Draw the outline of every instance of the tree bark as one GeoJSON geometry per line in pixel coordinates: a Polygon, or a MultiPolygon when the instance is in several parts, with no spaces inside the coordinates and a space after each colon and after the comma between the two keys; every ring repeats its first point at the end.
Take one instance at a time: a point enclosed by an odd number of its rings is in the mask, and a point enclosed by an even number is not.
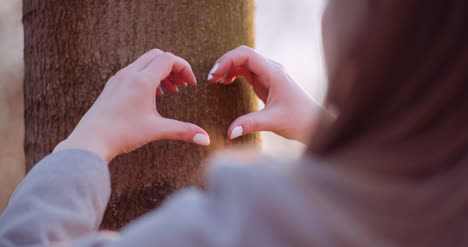
{"type": "Polygon", "coordinates": [[[233,142],[227,138],[227,128],[234,119],[257,108],[257,101],[250,86],[243,82],[228,86],[208,84],[205,79],[217,58],[239,45],[254,46],[254,30],[253,26],[254,10],[253,0],[143,0],[125,1],[106,0],[100,1],[86,0],[82,1],[24,0],[25,54],[25,119],[26,128],[25,149],[28,170],[38,161],[53,150],[56,144],[66,138],[99,94],[108,78],[142,54],[153,48],[159,48],[185,58],[191,64],[199,82],[199,86],[191,86],[178,93],[157,97],[158,110],[164,116],[195,123],[206,129],[210,135],[212,143],[208,148],[176,141],[159,141],[145,146],[129,154],[118,156],[110,165],[113,192],[104,219],[102,227],[106,229],[118,229],[129,221],[155,207],[171,192],[186,186],[200,183],[200,173],[204,160],[210,152],[235,143],[259,144],[259,135],[247,135],[233,142]]]}

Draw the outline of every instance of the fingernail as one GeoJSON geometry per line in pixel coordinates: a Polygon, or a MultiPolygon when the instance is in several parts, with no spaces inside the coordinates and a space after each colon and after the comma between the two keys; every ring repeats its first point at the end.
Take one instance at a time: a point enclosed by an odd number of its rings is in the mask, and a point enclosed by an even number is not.
{"type": "Polygon", "coordinates": [[[234,139],[242,135],[243,133],[243,127],[241,126],[237,126],[232,130],[231,134],[230,139],[234,139]]]}
{"type": "Polygon", "coordinates": [[[197,144],[206,146],[210,144],[210,140],[209,137],[203,134],[198,133],[198,134],[195,135],[193,139],[193,142],[197,144]]]}
{"type": "Polygon", "coordinates": [[[187,87],[188,85],[188,83],[186,82],[184,82],[184,86],[187,87]]]}
{"type": "Polygon", "coordinates": [[[216,63],[209,73],[208,77],[208,81],[209,80],[213,79],[213,75],[211,74],[215,73],[219,66],[219,63],[216,63]]]}

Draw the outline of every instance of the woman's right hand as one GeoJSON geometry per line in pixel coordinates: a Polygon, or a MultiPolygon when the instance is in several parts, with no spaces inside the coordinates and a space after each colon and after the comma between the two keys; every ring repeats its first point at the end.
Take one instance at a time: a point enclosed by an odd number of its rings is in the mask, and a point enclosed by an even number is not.
{"type": "Polygon", "coordinates": [[[290,77],[283,66],[259,54],[252,48],[242,46],[227,53],[218,60],[211,71],[208,77],[208,81],[215,83],[229,84],[234,82],[237,77],[244,77],[252,86],[257,95],[265,104],[265,108],[259,111],[249,113],[238,118],[230,125],[228,132],[228,136],[233,139],[246,134],[259,131],[271,131],[286,138],[300,141],[306,144],[317,124],[322,107],[302,88],[290,77]]]}

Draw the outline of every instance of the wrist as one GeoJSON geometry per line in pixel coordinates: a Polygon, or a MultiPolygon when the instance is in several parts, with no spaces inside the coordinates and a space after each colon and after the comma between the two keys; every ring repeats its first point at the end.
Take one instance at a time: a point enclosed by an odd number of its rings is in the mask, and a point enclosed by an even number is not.
{"type": "Polygon", "coordinates": [[[80,149],[89,151],[95,153],[107,162],[110,162],[114,157],[109,151],[107,146],[102,143],[94,138],[90,138],[88,137],[75,135],[72,133],[69,137],[61,142],[54,148],[53,152],[69,149],[80,149]]]}
{"type": "Polygon", "coordinates": [[[304,100],[301,105],[307,106],[306,107],[302,107],[297,115],[297,124],[295,129],[294,137],[293,139],[308,145],[317,128],[320,121],[321,121],[324,114],[325,110],[313,97],[306,93],[306,96],[303,98],[304,100]]]}

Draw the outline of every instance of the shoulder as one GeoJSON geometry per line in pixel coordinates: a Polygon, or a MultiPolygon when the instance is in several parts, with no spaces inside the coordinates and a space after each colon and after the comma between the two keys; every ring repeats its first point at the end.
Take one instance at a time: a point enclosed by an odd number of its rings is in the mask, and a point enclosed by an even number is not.
{"type": "MultiPolygon", "coordinates": [[[[205,243],[211,243],[215,246],[231,245],[244,246],[284,246],[295,242],[310,246],[322,246],[330,240],[331,229],[335,227],[333,222],[343,222],[329,198],[322,193],[321,184],[298,182],[300,176],[296,176],[301,162],[299,161],[267,157],[235,152],[225,152],[215,155],[208,163],[205,190],[188,189],[178,192],[160,209],[158,213],[165,223],[160,225],[163,229],[177,229],[179,234],[185,233],[190,234],[191,238],[201,240],[205,243]]],[[[329,176],[318,167],[309,172],[320,176],[329,176]]],[[[148,227],[153,231],[156,227],[148,227]]],[[[302,176],[309,180],[309,176],[302,176]]]]}
{"type": "Polygon", "coordinates": [[[234,211],[243,211],[242,216],[249,225],[254,221],[266,229],[272,227],[268,222],[280,215],[285,217],[289,217],[288,222],[304,216],[305,208],[310,206],[307,200],[306,189],[302,184],[298,183],[295,174],[300,162],[295,160],[277,157],[257,156],[245,157],[246,153],[220,153],[209,162],[206,183],[206,194],[214,200],[223,205],[227,209],[234,211]]]}
{"type": "MultiPolygon", "coordinates": [[[[159,209],[136,222],[134,226],[130,226],[126,232],[134,232],[140,234],[146,230],[153,236],[157,235],[158,242],[168,245],[213,246],[230,246],[265,245],[264,239],[257,236],[258,229],[262,229],[269,239],[275,239],[274,235],[270,234],[263,209],[268,201],[270,202],[275,198],[267,192],[273,182],[280,180],[281,175],[259,160],[260,163],[248,161],[240,162],[239,157],[225,156],[221,158],[217,156],[209,162],[206,177],[206,182],[204,190],[193,188],[186,188],[175,193],[168,198],[159,209]]],[[[271,247],[279,245],[267,245],[271,247]]]]}

